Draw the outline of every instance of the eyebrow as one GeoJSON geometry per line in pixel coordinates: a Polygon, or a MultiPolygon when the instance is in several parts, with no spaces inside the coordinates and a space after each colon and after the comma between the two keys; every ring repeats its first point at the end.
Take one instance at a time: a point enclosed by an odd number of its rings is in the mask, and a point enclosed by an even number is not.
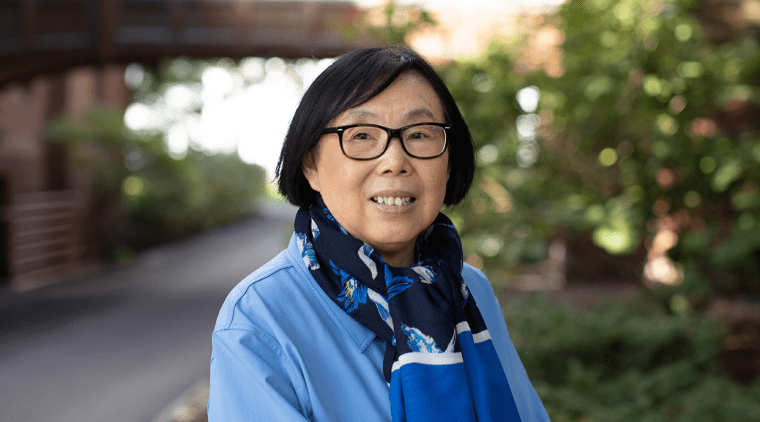
{"type": "MultiPolygon", "coordinates": [[[[347,117],[353,120],[361,121],[367,119],[378,118],[379,116],[377,114],[365,109],[357,108],[359,109],[352,109],[347,111],[347,117]]],[[[404,114],[404,120],[409,120],[422,117],[429,118],[435,121],[436,117],[429,109],[422,107],[410,111],[404,114]]]]}
{"type": "Polygon", "coordinates": [[[431,111],[426,108],[418,108],[406,113],[405,118],[406,119],[408,119],[420,117],[427,117],[432,119],[436,119],[434,115],[431,111]]]}
{"type": "Polygon", "coordinates": [[[378,115],[365,109],[351,109],[346,111],[347,117],[352,119],[359,120],[374,118],[380,117],[378,115]]]}

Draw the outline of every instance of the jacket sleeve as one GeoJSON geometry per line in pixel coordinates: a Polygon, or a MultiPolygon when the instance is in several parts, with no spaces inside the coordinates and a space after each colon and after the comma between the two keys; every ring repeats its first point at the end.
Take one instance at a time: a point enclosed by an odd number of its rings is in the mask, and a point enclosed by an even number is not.
{"type": "Polygon", "coordinates": [[[303,403],[299,397],[303,399],[307,396],[303,379],[277,343],[256,327],[231,327],[215,331],[212,337],[213,349],[211,363],[210,386],[208,408],[208,421],[213,422],[244,422],[257,420],[299,422],[311,420],[308,403],[303,403]]]}

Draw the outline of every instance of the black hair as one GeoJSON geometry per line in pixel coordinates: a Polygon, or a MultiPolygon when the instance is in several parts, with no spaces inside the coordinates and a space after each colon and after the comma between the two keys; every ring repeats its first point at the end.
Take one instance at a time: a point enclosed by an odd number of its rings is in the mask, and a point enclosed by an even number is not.
{"type": "Polygon", "coordinates": [[[376,96],[385,89],[403,72],[414,71],[424,77],[431,85],[441,101],[446,121],[452,128],[448,154],[450,174],[443,203],[450,206],[459,203],[466,195],[472,182],[475,167],[473,146],[470,133],[453,98],[444,83],[427,61],[413,51],[403,47],[361,49],[341,56],[316,78],[304,95],[290,124],[276,169],[279,192],[292,204],[306,208],[316,204],[316,195],[304,175],[302,166],[305,155],[319,142],[322,131],[331,120],[347,109],[356,107],[376,96]]]}

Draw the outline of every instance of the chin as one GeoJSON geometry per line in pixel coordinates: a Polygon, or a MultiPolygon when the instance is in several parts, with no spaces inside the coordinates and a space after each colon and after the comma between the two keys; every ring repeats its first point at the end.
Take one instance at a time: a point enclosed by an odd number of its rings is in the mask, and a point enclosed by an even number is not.
{"type": "Polygon", "coordinates": [[[413,236],[406,236],[400,237],[396,236],[390,237],[374,237],[371,242],[365,242],[372,246],[377,250],[387,252],[394,252],[402,250],[411,245],[413,246],[417,238],[417,235],[413,236]]]}

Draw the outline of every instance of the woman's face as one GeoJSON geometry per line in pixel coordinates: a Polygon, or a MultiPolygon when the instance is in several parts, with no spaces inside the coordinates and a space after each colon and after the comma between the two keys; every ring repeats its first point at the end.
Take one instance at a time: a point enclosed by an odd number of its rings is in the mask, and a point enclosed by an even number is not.
{"type": "MultiPolygon", "coordinates": [[[[430,159],[417,159],[406,154],[398,138],[393,138],[384,155],[368,161],[359,161],[348,158],[342,153],[337,134],[324,134],[314,149],[304,160],[304,173],[312,188],[319,193],[335,218],[350,234],[372,246],[392,266],[411,266],[414,262],[414,246],[417,236],[434,221],[443,204],[448,177],[448,148],[441,156],[430,159]],[[391,205],[379,202],[378,198],[391,198],[391,205]]],[[[382,92],[362,105],[345,111],[329,122],[328,127],[365,123],[376,124],[391,128],[396,128],[420,122],[436,122],[445,123],[443,107],[434,89],[421,75],[406,71],[382,92]]]]}

